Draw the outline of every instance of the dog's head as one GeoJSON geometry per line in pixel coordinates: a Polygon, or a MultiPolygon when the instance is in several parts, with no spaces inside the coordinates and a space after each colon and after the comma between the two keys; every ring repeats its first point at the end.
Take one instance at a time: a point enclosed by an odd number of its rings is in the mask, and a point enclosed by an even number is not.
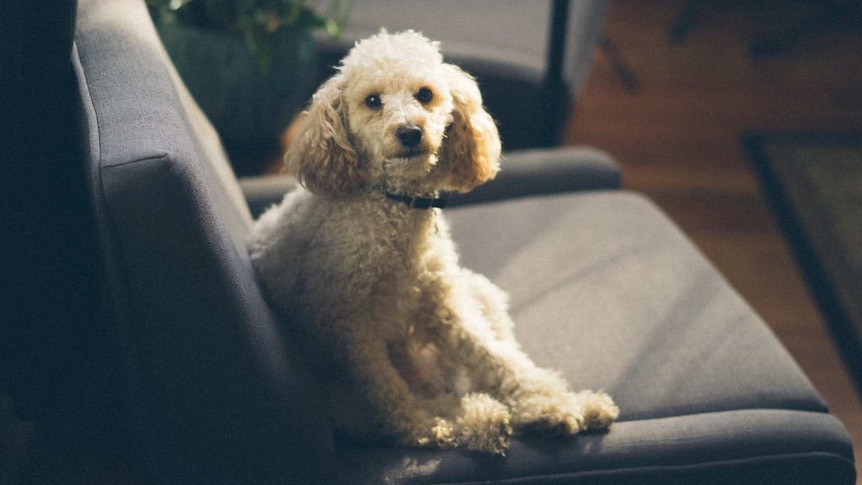
{"type": "Polygon", "coordinates": [[[495,123],[482,106],[481,94],[473,78],[454,65],[444,63],[436,43],[413,31],[391,34],[383,32],[359,42],[341,62],[338,73],[318,89],[285,156],[287,167],[310,191],[340,194],[370,187],[385,187],[406,192],[446,190],[465,192],[493,178],[499,169],[500,141],[495,123]]]}

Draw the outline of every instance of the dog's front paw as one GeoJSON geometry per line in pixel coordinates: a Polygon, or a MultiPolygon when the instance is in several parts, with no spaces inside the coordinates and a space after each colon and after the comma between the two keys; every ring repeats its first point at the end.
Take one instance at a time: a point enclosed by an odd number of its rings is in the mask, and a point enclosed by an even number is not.
{"type": "Polygon", "coordinates": [[[461,402],[462,410],[456,421],[457,435],[457,440],[460,445],[471,450],[501,455],[505,455],[512,432],[509,410],[503,404],[486,394],[475,393],[464,396],[461,402]]]}
{"type": "Polygon", "coordinates": [[[578,393],[565,392],[557,394],[535,394],[524,397],[518,402],[515,423],[527,430],[531,431],[562,435],[574,435],[581,431],[591,429],[595,430],[608,428],[619,415],[619,409],[610,397],[603,392],[583,391],[578,393]]]}
{"type": "Polygon", "coordinates": [[[422,447],[444,449],[449,449],[457,446],[457,442],[455,438],[454,429],[451,422],[441,418],[435,418],[433,423],[428,430],[421,431],[411,438],[412,444],[422,447]]]}
{"type": "Polygon", "coordinates": [[[606,429],[616,420],[619,415],[619,409],[610,396],[603,392],[581,391],[575,395],[580,407],[583,418],[584,429],[606,429]]]}
{"type": "Polygon", "coordinates": [[[575,394],[565,392],[552,395],[536,394],[522,397],[517,404],[517,412],[515,416],[515,421],[517,426],[529,432],[543,433],[555,435],[573,435],[585,429],[585,419],[575,394]]]}

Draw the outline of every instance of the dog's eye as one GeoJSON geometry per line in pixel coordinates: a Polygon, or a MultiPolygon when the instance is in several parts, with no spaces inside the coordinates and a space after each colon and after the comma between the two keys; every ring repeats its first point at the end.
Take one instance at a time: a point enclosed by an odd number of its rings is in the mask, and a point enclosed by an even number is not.
{"type": "Polygon", "coordinates": [[[365,104],[368,108],[376,110],[382,108],[382,101],[379,95],[373,94],[366,97],[364,101],[365,104]]]}
{"type": "Polygon", "coordinates": [[[430,89],[426,87],[421,87],[418,91],[415,96],[417,100],[424,104],[430,102],[433,98],[433,93],[430,89]]]}

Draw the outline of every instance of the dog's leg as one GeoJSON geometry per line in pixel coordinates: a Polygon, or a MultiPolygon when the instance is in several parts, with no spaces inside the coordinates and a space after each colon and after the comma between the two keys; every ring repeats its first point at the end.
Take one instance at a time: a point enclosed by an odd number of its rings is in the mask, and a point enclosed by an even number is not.
{"type": "Polygon", "coordinates": [[[459,355],[468,356],[461,364],[472,366],[480,388],[487,389],[509,408],[511,413],[511,424],[516,428],[570,435],[586,429],[605,429],[618,417],[619,409],[606,393],[586,391],[575,393],[570,391],[566,382],[555,372],[536,366],[514,341],[498,341],[488,342],[467,335],[457,344],[459,355]]]}
{"type": "Polygon", "coordinates": [[[491,327],[498,340],[515,340],[514,331],[514,323],[509,316],[508,309],[508,294],[494,284],[484,276],[473,272],[467,269],[461,269],[461,280],[469,290],[469,294],[479,306],[483,315],[491,327]]]}
{"type": "Polygon", "coordinates": [[[455,420],[453,432],[459,445],[468,449],[504,455],[512,432],[510,412],[506,406],[487,394],[481,393],[472,393],[462,396],[457,416],[455,420]]]}
{"type": "Polygon", "coordinates": [[[429,406],[423,405],[424,401],[413,394],[406,382],[391,362],[385,344],[380,339],[352,339],[351,345],[345,345],[352,370],[362,386],[372,404],[381,412],[400,444],[406,446],[449,448],[457,446],[452,423],[433,414],[429,406]]]}
{"type": "Polygon", "coordinates": [[[571,435],[587,429],[606,429],[617,418],[619,411],[612,399],[606,393],[589,391],[571,392],[563,379],[553,372],[533,365],[531,369],[522,368],[516,375],[517,384],[510,386],[502,386],[501,391],[502,400],[512,409],[513,423],[517,428],[539,432],[549,432],[553,434],[571,435]]]}
{"type": "Polygon", "coordinates": [[[449,300],[450,313],[443,321],[449,321],[449,329],[446,333],[449,348],[463,366],[473,369],[472,375],[477,378],[474,389],[490,391],[511,410],[511,424],[517,428],[539,430],[568,435],[587,429],[605,429],[618,417],[619,410],[607,394],[587,391],[576,393],[570,391],[566,382],[555,372],[536,366],[521,349],[512,332],[513,324],[508,314],[505,293],[481,276],[470,274],[461,281],[467,281],[472,302],[479,304],[477,308],[468,301],[449,300]]]}

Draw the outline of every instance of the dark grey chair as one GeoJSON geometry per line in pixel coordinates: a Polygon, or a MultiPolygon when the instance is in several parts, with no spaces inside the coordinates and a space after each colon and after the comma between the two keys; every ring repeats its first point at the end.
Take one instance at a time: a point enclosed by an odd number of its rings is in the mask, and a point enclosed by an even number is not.
{"type": "MultiPolygon", "coordinates": [[[[538,364],[559,369],[575,388],[607,389],[623,410],[611,431],[558,440],[516,436],[505,459],[466,452],[340,446],[319,411],[316,389],[302,360],[301,343],[291,338],[261,295],[244,246],[252,219],[248,199],[257,207],[276,200],[290,185],[278,180],[237,182],[222,152],[218,137],[187,93],[160,44],[142,0],[80,0],[71,56],[82,166],[79,178],[91,209],[76,228],[96,243],[97,265],[87,266],[98,288],[99,312],[54,339],[76,341],[77,330],[90,337],[54,382],[26,393],[10,385],[10,393],[39,419],[74,400],[81,412],[65,414],[83,429],[95,426],[121,451],[135,476],[152,483],[254,483],[438,484],[451,483],[853,484],[855,472],[850,438],[771,331],[674,225],[644,197],[618,189],[619,172],[602,152],[573,150],[509,154],[500,178],[447,212],[465,265],[484,274],[509,292],[519,340],[538,364]]],[[[52,349],[35,348],[48,359],[52,349]]]]}

